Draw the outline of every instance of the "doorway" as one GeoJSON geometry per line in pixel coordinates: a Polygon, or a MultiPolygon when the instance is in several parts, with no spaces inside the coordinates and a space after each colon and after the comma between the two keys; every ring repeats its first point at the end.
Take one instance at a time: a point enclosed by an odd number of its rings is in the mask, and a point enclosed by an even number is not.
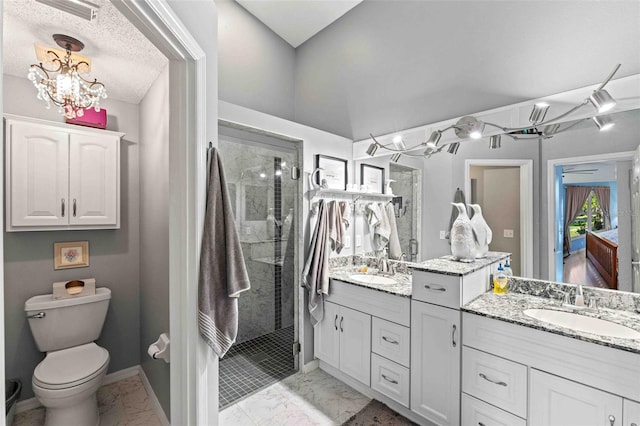
{"type": "Polygon", "coordinates": [[[284,137],[256,133],[255,130],[234,124],[221,122],[219,128],[219,150],[224,166],[235,221],[251,286],[239,299],[238,339],[220,362],[219,406],[223,409],[268,386],[283,379],[297,371],[298,366],[297,341],[297,293],[298,289],[297,256],[298,227],[296,221],[299,203],[302,198],[300,182],[292,172],[300,162],[300,143],[284,137]]]}
{"type": "Polygon", "coordinates": [[[493,232],[493,240],[490,246],[490,250],[508,252],[512,253],[512,267],[514,275],[531,277],[533,269],[533,160],[465,160],[465,193],[470,195],[471,203],[480,204],[484,216],[493,232]]]}

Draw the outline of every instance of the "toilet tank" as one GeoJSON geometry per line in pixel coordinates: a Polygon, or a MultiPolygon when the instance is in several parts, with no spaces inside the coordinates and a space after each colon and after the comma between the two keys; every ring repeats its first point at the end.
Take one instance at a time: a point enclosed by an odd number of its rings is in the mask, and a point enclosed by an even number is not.
{"type": "Polygon", "coordinates": [[[41,295],[32,297],[25,302],[25,310],[30,328],[38,349],[42,352],[48,352],[80,345],[92,342],[99,337],[105,320],[112,292],[107,287],[96,288],[96,294],[66,299],[54,300],[52,294],[41,295]]]}

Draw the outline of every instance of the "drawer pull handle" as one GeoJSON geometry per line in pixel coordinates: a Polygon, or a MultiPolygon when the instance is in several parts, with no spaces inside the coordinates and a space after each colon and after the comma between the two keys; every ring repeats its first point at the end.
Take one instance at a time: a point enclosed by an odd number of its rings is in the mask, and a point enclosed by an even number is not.
{"type": "Polygon", "coordinates": [[[610,423],[611,426],[614,426],[616,418],[615,420],[615,417],[613,415],[609,415],[608,419],[610,423]]]}
{"type": "Polygon", "coordinates": [[[430,291],[437,291],[446,292],[446,288],[438,286],[429,285],[425,284],[424,287],[426,289],[430,291]]]}
{"type": "Polygon", "coordinates": [[[337,321],[338,316],[336,313],[334,320],[334,326],[336,331],[338,330],[337,321]]]}
{"type": "Polygon", "coordinates": [[[65,199],[61,199],[61,216],[64,217],[65,217],[65,199]]]}
{"type": "Polygon", "coordinates": [[[630,426],[637,426],[637,424],[635,423],[631,423],[630,426]]]}
{"type": "Polygon", "coordinates": [[[455,335],[457,328],[455,324],[452,327],[452,346],[455,347],[457,346],[457,343],[455,339],[455,335]]]}
{"type": "Polygon", "coordinates": [[[345,331],[343,329],[343,323],[344,317],[341,317],[340,322],[340,330],[341,332],[345,331]]]}
{"type": "Polygon", "coordinates": [[[398,384],[398,381],[394,380],[395,379],[390,379],[390,378],[383,374],[382,373],[382,378],[389,382],[393,384],[398,384]]]}
{"type": "Polygon", "coordinates": [[[497,385],[506,387],[508,386],[507,383],[506,383],[502,381],[496,381],[489,378],[484,374],[483,373],[479,373],[479,376],[484,379],[488,381],[497,385]]]}
{"type": "Polygon", "coordinates": [[[77,207],[76,199],[73,199],[73,217],[76,217],[76,213],[77,207]]]}
{"type": "Polygon", "coordinates": [[[386,336],[382,336],[382,339],[387,342],[393,344],[398,345],[399,343],[399,342],[393,339],[389,338],[386,336]]]}
{"type": "Polygon", "coordinates": [[[478,422],[478,425],[480,426],[484,426],[486,425],[482,422],[478,422]]]}

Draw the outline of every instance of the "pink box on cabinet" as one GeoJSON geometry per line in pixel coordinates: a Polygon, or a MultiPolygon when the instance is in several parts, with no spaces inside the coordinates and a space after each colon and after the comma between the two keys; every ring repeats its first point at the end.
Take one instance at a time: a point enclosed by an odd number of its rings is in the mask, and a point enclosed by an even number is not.
{"type": "Polygon", "coordinates": [[[93,108],[85,108],[83,117],[77,117],[73,119],[65,118],[65,123],[103,129],[106,129],[107,123],[107,114],[106,109],[102,108],[98,112],[93,108]]]}

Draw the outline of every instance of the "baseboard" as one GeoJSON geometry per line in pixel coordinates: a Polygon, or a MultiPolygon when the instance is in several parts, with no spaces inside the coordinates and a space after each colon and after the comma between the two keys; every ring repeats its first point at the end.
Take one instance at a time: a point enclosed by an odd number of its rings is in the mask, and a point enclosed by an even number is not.
{"type": "Polygon", "coordinates": [[[406,407],[358,381],[354,379],[337,369],[321,361],[319,363],[319,368],[366,396],[379,401],[386,405],[393,410],[419,425],[430,426],[438,426],[433,423],[411,411],[406,407]]]}
{"type": "Polygon", "coordinates": [[[148,395],[150,404],[160,421],[163,426],[170,426],[170,423],[147,377],[142,367],[141,366],[137,366],[139,369],[139,373],[144,387],[148,395]]]}
{"type": "Polygon", "coordinates": [[[319,361],[318,359],[314,359],[314,360],[308,363],[303,365],[300,371],[305,374],[309,373],[319,368],[319,361]]]}
{"type": "MultiPolygon", "coordinates": [[[[156,396],[144,371],[140,365],[132,366],[106,375],[103,381],[102,385],[107,385],[139,374],[144,387],[148,395],[150,404],[163,426],[171,426],[156,396]]],[[[19,401],[16,403],[16,414],[24,412],[33,409],[38,408],[42,406],[40,401],[35,397],[19,401]]]]}

